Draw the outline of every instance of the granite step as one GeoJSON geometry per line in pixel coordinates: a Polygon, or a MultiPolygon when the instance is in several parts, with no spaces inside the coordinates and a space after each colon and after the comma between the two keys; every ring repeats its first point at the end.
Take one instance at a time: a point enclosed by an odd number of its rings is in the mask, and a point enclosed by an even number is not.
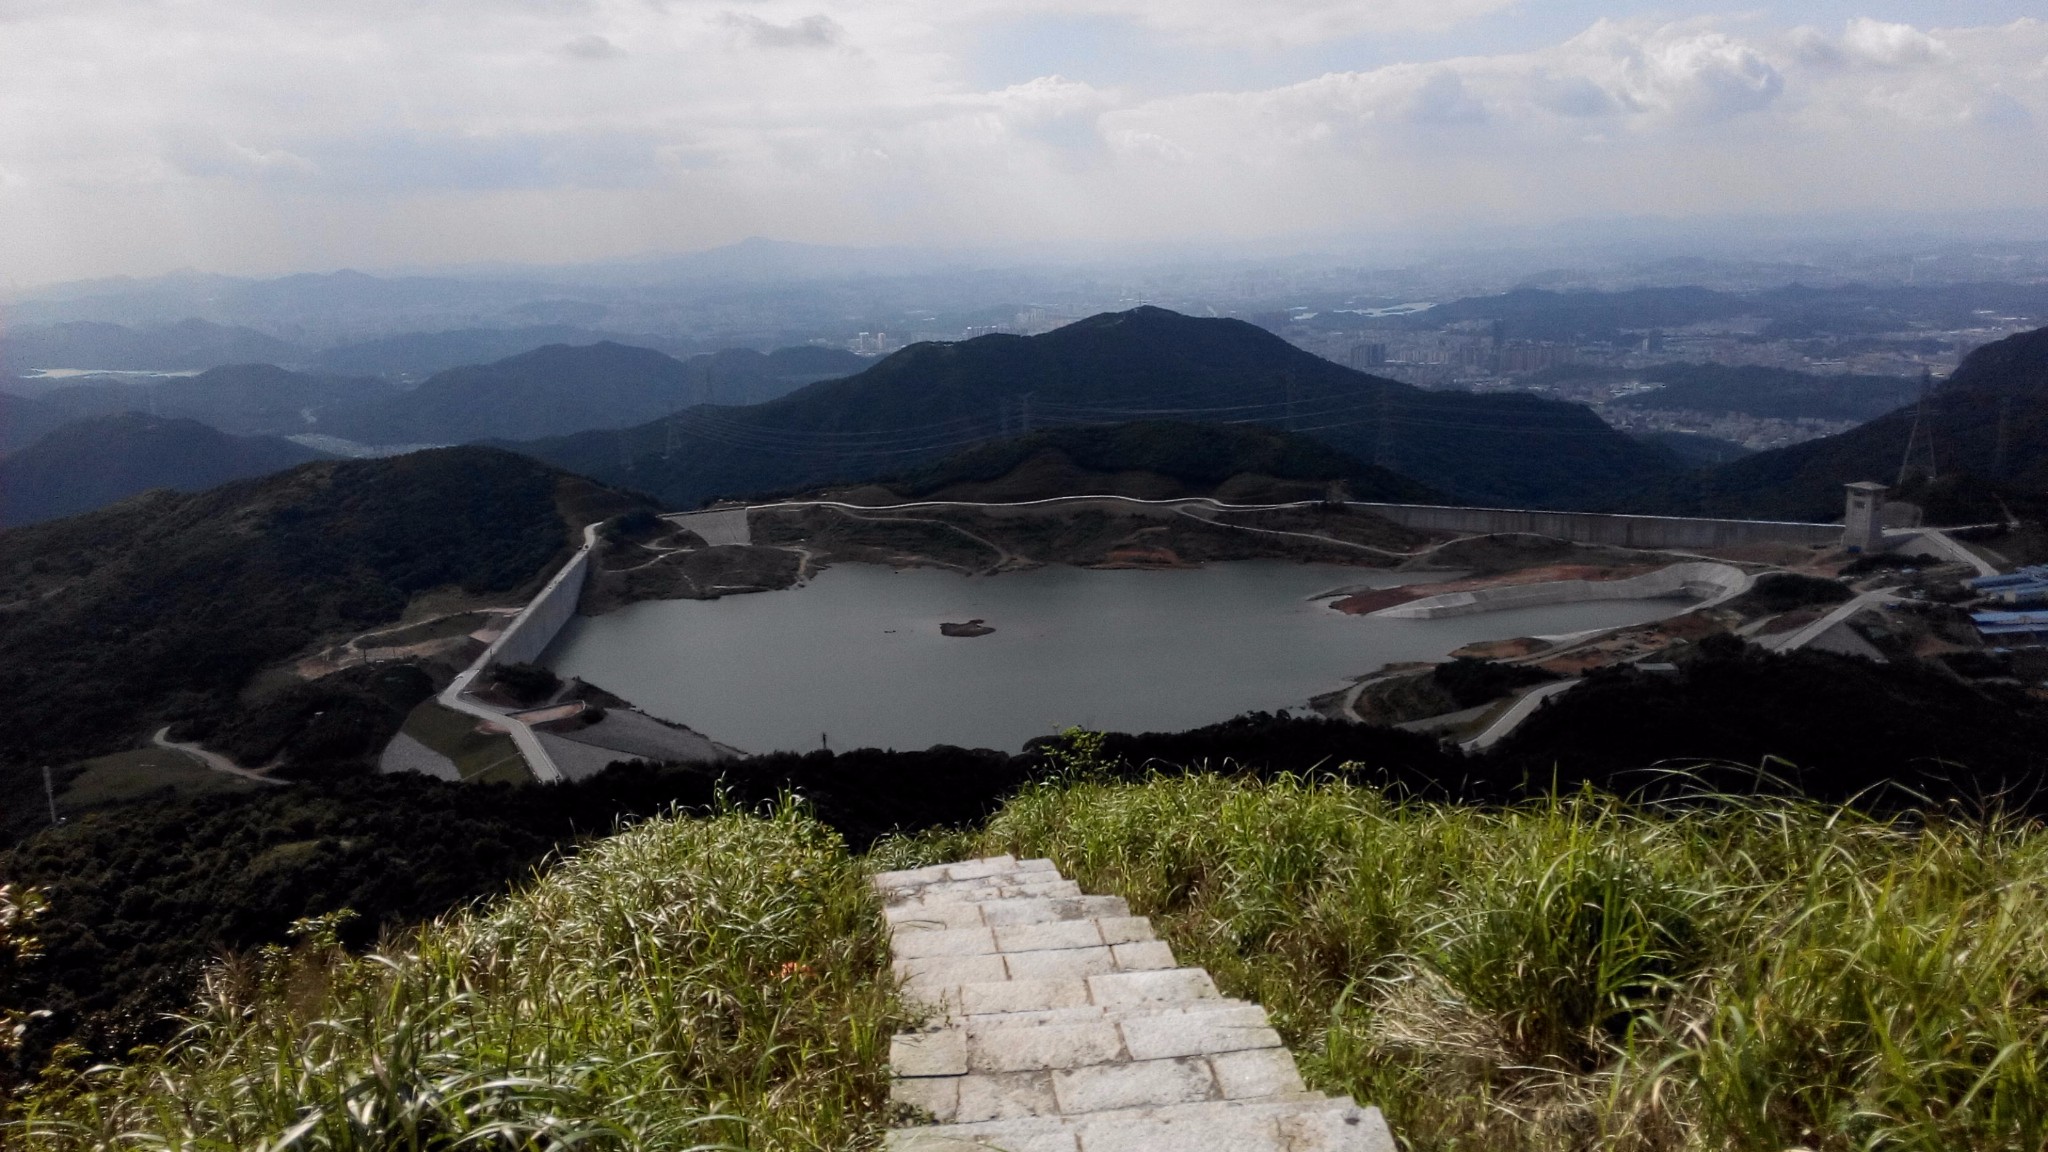
{"type": "Polygon", "coordinates": [[[1394,1152],[1394,1144],[1377,1108],[1360,1108],[1348,1100],[1305,1094],[1295,1099],[1254,1102],[1239,1101],[1110,1111],[1082,1117],[1051,1117],[897,1129],[887,1134],[884,1146],[892,1152],[1228,1152],[1394,1152]]]}
{"type": "Polygon", "coordinates": [[[892,1044],[892,1099],[933,1122],[891,1131],[888,1147],[915,1152],[1000,1148],[1012,1152],[1149,1152],[1154,1149],[1228,1149],[1240,1152],[1391,1152],[1393,1144],[1378,1111],[1305,1091],[1291,1056],[1257,1004],[1223,998],[1205,970],[1178,967],[1169,947],[1119,898],[1084,895],[1048,862],[1001,856],[878,875],[873,881],[885,900],[896,974],[907,999],[933,1012],[926,1028],[896,1036],[892,1044]]]}

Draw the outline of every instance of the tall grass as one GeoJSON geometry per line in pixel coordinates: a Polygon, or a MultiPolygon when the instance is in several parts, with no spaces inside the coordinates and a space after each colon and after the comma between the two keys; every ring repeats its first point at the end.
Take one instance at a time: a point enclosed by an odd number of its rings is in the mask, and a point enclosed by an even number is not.
{"type": "Polygon", "coordinates": [[[2048,1146],[2048,833],[2018,821],[1891,821],[1786,800],[1643,809],[1588,792],[1505,809],[1411,802],[1336,783],[1258,782],[1195,775],[1133,783],[1093,783],[1078,763],[1071,778],[1018,796],[986,828],[884,842],[863,862],[801,810],[650,822],[595,845],[517,894],[437,922],[364,958],[336,948],[334,920],[306,923],[298,945],[216,968],[180,1040],[119,1066],[55,1074],[16,1105],[0,1144],[43,1152],[91,1150],[871,1148],[885,1122],[887,1038],[907,1021],[891,995],[883,927],[862,871],[988,852],[1047,855],[1090,890],[1121,893],[1229,990],[1266,1004],[1315,1085],[1382,1105],[1410,1148],[1434,1150],[2040,1150],[2048,1146]]]}
{"type": "Polygon", "coordinates": [[[407,942],[358,959],[334,947],[332,921],[308,924],[299,946],[214,970],[185,1033],[166,1053],[49,1082],[22,1104],[0,1144],[48,1151],[109,1148],[412,1150],[452,1148],[685,1148],[834,1149],[874,1144],[883,1122],[888,1038],[898,1027],[880,918],[860,869],[833,832],[788,806],[771,815],[653,821],[596,844],[520,893],[427,926],[407,942]]]}
{"type": "Polygon", "coordinates": [[[1270,1008],[1314,1084],[1380,1104],[1414,1149],[2043,1149],[2048,1130],[2048,835],[2019,822],[1880,821],[1833,808],[1778,801],[1648,811],[1589,793],[1499,810],[1401,801],[1341,784],[1256,783],[1192,775],[1137,784],[1074,783],[1036,788],[1010,803],[971,848],[1049,856],[1091,891],[1117,892],[1157,920],[1184,959],[1270,1008]]]}

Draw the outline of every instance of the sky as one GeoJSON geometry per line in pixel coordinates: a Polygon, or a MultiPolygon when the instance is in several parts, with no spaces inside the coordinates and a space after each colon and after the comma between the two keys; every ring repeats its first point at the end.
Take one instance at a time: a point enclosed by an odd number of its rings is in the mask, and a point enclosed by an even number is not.
{"type": "Polygon", "coordinates": [[[1727,219],[1756,215],[2037,211],[2048,207],[2048,24],[2010,0],[1773,4],[1740,8],[1553,0],[318,0],[0,0],[0,287],[186,268],[249,274],[490,262],[564,263],[703,249],[754,236],[816,243],[1001,249],[1330,240],[1360,236],[1439,236],[1623,217],[1727,219]]]}

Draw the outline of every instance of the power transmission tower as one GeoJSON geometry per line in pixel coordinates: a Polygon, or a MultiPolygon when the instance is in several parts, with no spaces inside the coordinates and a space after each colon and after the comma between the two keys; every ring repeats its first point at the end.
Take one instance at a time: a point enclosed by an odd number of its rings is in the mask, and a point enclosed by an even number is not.
{"type": "Polygon", "coordinates": [[[1377,429],[1374,450],[1373,464],[1380,467],[1389,467],[1390,443],[1389,409],[1391,389],[1383,383],[1376,390],[1377,429]]]}
{"type": "Polygon", "coordinates": [[[1923,465],[1926,478],[1931,482],[1938,479],[1932,422],[1933,412],[1931,371],[1923,369],[1920,391],[1908,440],[1897,480],[1897,486],[1903,487],[1916,470],[1916,454],[1924,457],[1923,465]]]}
{"type": "Polygon", "coordinates": [[[2009,439],[2009,419],[2011,403],[2011,396],[2001,398],[1995,451],[1992,472],[1994,477],[2002,475],[2005,468],[2009,439]]]}

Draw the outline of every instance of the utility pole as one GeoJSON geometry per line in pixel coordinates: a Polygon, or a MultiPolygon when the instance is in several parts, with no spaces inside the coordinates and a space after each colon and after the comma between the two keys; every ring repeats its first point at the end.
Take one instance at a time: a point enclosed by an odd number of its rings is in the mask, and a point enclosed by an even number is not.
{"type": "Polygon", "coordinates": [[[47,764],[43,766],[42,771],[52,826],[58,826],[60,820],[55,803],[51,768],[47,764]]]}

